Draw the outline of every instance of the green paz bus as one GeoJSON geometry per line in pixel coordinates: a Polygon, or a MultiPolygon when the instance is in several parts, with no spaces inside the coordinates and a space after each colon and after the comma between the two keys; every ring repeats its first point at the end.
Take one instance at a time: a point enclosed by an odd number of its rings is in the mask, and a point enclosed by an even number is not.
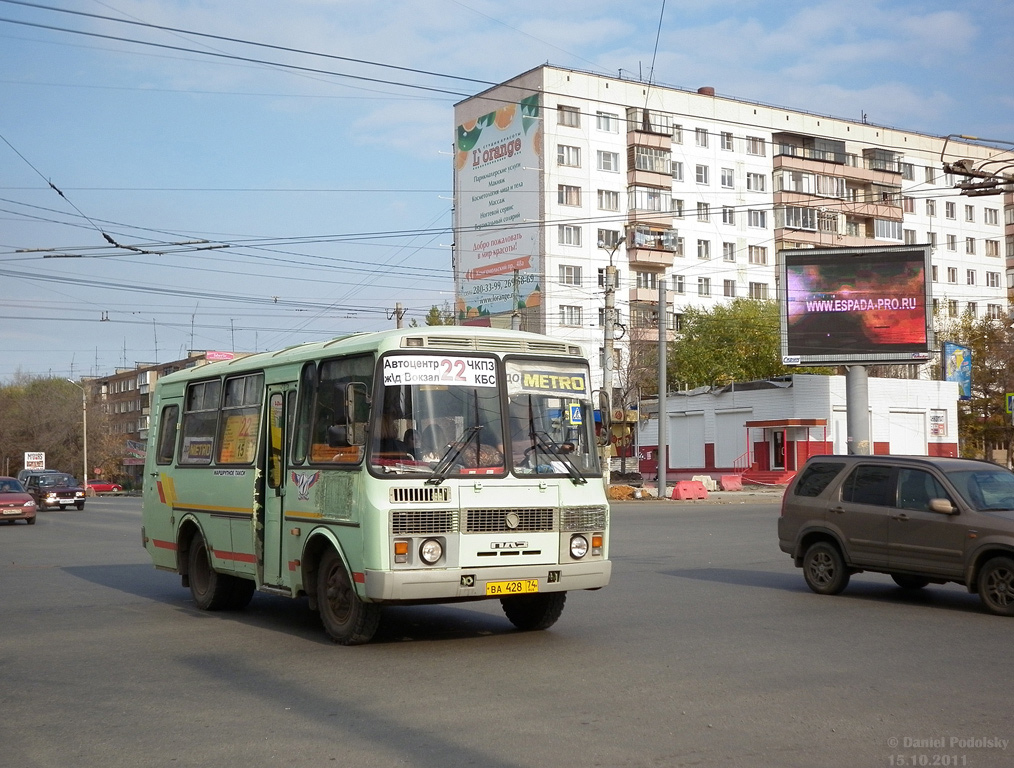
{"type": "Polygon", "coordinates": [[[597,454],[588,365],[580,346],[535,334],[486,328],[436,326],[350,336],[206,365],[161,377],[155,389],[145,470],[142,540],[156,568],[179,573],[201,610],[224,610],[245,608],[255,591],[306,598],[332,640],[347,645],[369,642],[378,627],[381,606],[498,599],[509,621],[521,630],[546,629],[560,617],[568,590],[601,588],[609,582],[609,512],[597,454]]]}

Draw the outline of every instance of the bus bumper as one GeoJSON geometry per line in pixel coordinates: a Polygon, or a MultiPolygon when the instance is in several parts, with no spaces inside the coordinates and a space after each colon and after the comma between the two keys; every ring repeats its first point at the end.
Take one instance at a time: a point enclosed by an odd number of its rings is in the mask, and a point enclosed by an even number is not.
{"type": "Polygon", "coordinates": [[[491,582],[501,582],[536,579],[539,593],[601,588],[609,583],[612,563],[608,560],[598,560],[585,563],[461,569],[441,569],[390,571],[365,571],[365,598],[374,602],[455,599],[483,599],[494,596],[487,594],[486,585],[491,582]]]}

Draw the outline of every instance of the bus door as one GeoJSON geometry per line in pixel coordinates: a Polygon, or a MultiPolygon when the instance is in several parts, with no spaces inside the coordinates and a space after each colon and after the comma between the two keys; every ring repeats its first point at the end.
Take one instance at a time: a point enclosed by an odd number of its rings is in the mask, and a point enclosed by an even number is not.
{"type": "Polygon", "coordinates": [[[284,584],[284,513],[287,488],[287,459],[290,430],[294,412],[296,391],[293,384],[268,387],[268,428],[266,432],[266,460],[263,527],[258,538],[262,540],[263,584],[280,586],[284,584]]]}

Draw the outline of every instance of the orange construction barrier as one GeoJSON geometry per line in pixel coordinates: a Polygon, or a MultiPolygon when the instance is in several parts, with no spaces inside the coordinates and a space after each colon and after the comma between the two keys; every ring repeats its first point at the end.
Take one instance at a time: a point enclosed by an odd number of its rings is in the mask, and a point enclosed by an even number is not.
{"type": "Polygon", "coordinates": [[[724,475],[720,477],[720,486],[723,491],[742,491],[742,479],[740,475],[724,475]]]}
{"type": "Polygon", "coordinates": [[[673,487],[671,498],[674,500],[686,500],[707,499],[708,492],[703,483],[699,481],[687,480],[676,482],[673,487]]]}

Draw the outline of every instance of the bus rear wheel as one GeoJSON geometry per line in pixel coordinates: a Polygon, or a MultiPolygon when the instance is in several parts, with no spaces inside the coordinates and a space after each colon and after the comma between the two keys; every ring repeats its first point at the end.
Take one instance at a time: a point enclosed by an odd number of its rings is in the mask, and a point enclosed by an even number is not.
{"type": "Polygon", "coordinates": [[[535,595],[517,596],[501,598],[501,604],[504,612],[509,621],[517,628],[524,631],[547,629],[555,623],[562,613],[566,598],[566,592],[555,592],[535,595]]]}
{"type": "Polygon", "coordinates": [[[200,609],[210,611],[242,609],[248,605],[255,590],[255,582],[225,574],[220,574],[213,569],[207,545],[202,533],[195,533],[190,542],[188,568],[188,581],[192,597],[200,609]]]}
{"type": "Polygon", "coordinates": [[[357,645],[369,642],[377,630],[380,616],[380,607],[375,604],[363,602],[357,595],[343,561],[336,551],[329,549],[322,555],[317,574],[317,604],[325,631],[334,642],[343,645],[357,645]]]}

